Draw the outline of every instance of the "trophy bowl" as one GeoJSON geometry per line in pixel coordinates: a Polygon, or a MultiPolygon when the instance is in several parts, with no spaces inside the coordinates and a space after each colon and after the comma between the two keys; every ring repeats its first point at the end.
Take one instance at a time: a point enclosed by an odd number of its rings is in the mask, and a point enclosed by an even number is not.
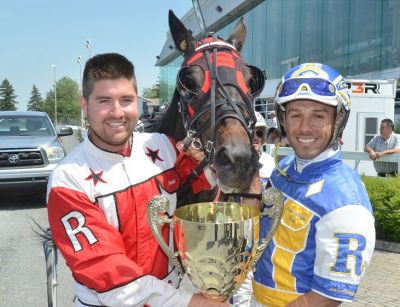
{"type": "Polygon", "coordinates": [[[282,209],[278,210],[274,206],[262,213],[257,207],[231,202],[210,202],[193,204],[182,207],[175,210],[171,219],[166,213],[169,207],[169,202],[166,197],[159,195],[150,200],[147,211],[149,224],[156,239],[173,264],[177,268],[180,279],[185,272],[198,291],[211,300],[224,302],[238,289],[250,270],[254,269],[256,263],[261,256],[272,237],[280,220],[282,209]],[[266,237],[260,240],[259,235],[259,223],[262,216],[272,214],[273,223],[266,237]],[[161,235],[161,226],[166,223],[173,224],[174,248],[169,247],[161,235]]]}

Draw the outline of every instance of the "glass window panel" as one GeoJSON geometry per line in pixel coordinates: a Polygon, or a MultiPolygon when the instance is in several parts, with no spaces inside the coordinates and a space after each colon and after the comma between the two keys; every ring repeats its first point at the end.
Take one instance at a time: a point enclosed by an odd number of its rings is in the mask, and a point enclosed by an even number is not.
{"type": "Polygon", "coordinates": [[[261,69],[265,69],[266,65],[266,58],[265,54],[267,53],[267,40],[266,33],[265,29],[267,28],[266,9],[266,2],[263,2],[252,10],[252,11],[245,15],[245,19],[247,26],[247,36],[245,44],[251,48],[251,58],[244,58],[248,63],[256,66],[261,69]]]}
{"type": "Polygon", "coordinates": [[[350,75],[364,73],[381,69],[380,68],[380,51],[381,45],[382,1],[372,0],[354,0],[349,2],[350,16],[348,32],[349,38],[348,50],[349,54],[348,73],[350,75]]]}
{"type": "Polygon", "coordinates": [[[333,67],[344,75],[348,75],[347,70],[348,43],[349,19],[348,14],[350,0],[334,0],[336,1],[323,0],[323,22],[322,29],[323,27],[322,48],[322,63],[327,64],[333,67]],[[338,12],[333,14],[332,12],[338,12]]]}
{"type": "Polygon", "coordinates": [[[382,8],[382,29],[381,33],[382,37],[381,62],[381,69],[388,69],[400,66],[400,1],[398,0],[387,0],[383,1],[382,8]]]}
{"type": "Polygon", "coordinates": [[[283,73],[280,66],[281,59],[282,41],[282,25],[286,19],[282,15],[282,0],[272,0],[270,1],[266,1],[266,14],[267,24],[265,29],[267,42],[266,53],[266,69],[269,79],[277,79],[281,77],[283,73]]]}
{"type": "Polygon", "coordinates": [[[364,144],[367,144],[372,140],[373,136],[368,136],[370,135],[366,136],[368,135],[365,136],[365,140],[364,144]]]}
{"type": "Polygon", "coordinates": [[[377,134],[377,118],[366,118],[365,121],[365,134],[370,134],[374,135],[377,134]]]}
{"type": "Polygon", "coordinates": [[[321,26],[323,21],[323,1],[317,0],[309,0],[305,1],[302,1],[301,5],[300,38],[300,63],[309,62],[321,62],[322,44],[322,31],[323,27],[321,26]]]}
{"type": "Polygon", "coordinates": [[[300,19],[301,14],[300,10],[301,6],[301,0],[282,0],[282,9],[283,21],[281,26],[282,30],[281,47],[282,45],[281,54],[281,73],[285,72],[292,67],[298,64],[299,60],[300,52],[300,19]]]}
{"type": "Polygon", "coordinates": [[[177,58],[165,66],[161,67],[160,68],[160,104],[164,104],[166,102],[171,103],[172,99],[175,88],[176,82],[176,77],[183,59],[182,55],[177,57],[177,58]]]}

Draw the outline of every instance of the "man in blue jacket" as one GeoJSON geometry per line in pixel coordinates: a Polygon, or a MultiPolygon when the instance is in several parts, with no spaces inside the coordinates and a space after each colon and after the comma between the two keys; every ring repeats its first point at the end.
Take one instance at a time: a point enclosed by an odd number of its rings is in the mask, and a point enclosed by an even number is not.
{"type": "MultiPolygon", "coordinates": [[[[365,273],[372,256],[375,243],[374,219],[369,198],[359,175],[343,163],[338,148],[338,137],[345,127],[350,111],[350,100],[347,87],[341,75],[329,66],[316,63],[305,63],[292,68],[283,77],[277,90],[275,99],[278,127],[287,137],[295,152],[281,161],[270,178],[270,185],[280,190],[285,198],[284,210],[280,225],[271,242],[257,265],[253,281],[252,306],[336,306],[343,302],[353,300],[361,278],[365,273]]],[[[268,221],[264,220],[262,223],[261,238],[268,229],[268,221]]]]}

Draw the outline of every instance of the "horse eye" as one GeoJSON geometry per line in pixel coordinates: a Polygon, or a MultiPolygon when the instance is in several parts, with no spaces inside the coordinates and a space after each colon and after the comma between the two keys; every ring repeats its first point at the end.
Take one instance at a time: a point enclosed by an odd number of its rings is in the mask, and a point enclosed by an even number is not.
{"type": "Polygon", "coordinates": [[[188,87],[183,84],[184,83],[178,82],[177,87],[177,89],[181,97],[186,101],[192,100],[197,98],[198,95],[199,94],[187,88],[188,87]]]}
{"type": "Polygon", "coordinates": [[[193,74],[194,69],[193,65],[192,67],[182,67],[177,76],[177,89],[182,98],[187,101],[193,100],[197,98],[200,92],[200,90],[201,84],[197,84],[200,82],[196,82],[196,78],[193,78],[192,74],[193,74]]]}

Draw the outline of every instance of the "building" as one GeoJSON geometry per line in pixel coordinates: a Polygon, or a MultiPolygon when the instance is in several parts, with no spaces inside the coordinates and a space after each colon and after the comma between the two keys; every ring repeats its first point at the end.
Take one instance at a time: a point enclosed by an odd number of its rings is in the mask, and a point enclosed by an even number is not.
{"type": "Polygon", "coordinates": [[[158,98],[147,98],[140,96],[138,96],[138,103],[139,113],[140,115],[154,112],[158,112],[160,109],[160,103],[158,98]]]}
{"type": "MultiPolygon", "coordinates": [[[[242,53],[243,58],[250,64],[257,66],[264,71],[268,79],[264,90],[255,104],[259,111],[265,112],[281,76],[290,68],[302,62],[321,62],[329,65],[340,71],[342,75],[354,79],[385,80],[383,79],[400,79],[400,0],[241,0],[200,0],[200,4],[208,31],[215,32],[225,39],[231,33],[239,17],[244,16],[247,27],[247,37],[242,53]]],[[[155,64],[160,67],[160,101],[171,101],[178,70],[183,59],[175,49],[170,33],[168,32],[166,41],[155,64]]],[[[201,31],[195,14],[192,8],[182,19],[186,27],[191,29],[195,37],[199,37],[201,31]]],[[[400,108],[396,108],[396,113],[400,114],[400,108]]],[[[400,93],[398,89],[398,99],[400,102],[400,93]]]]}

